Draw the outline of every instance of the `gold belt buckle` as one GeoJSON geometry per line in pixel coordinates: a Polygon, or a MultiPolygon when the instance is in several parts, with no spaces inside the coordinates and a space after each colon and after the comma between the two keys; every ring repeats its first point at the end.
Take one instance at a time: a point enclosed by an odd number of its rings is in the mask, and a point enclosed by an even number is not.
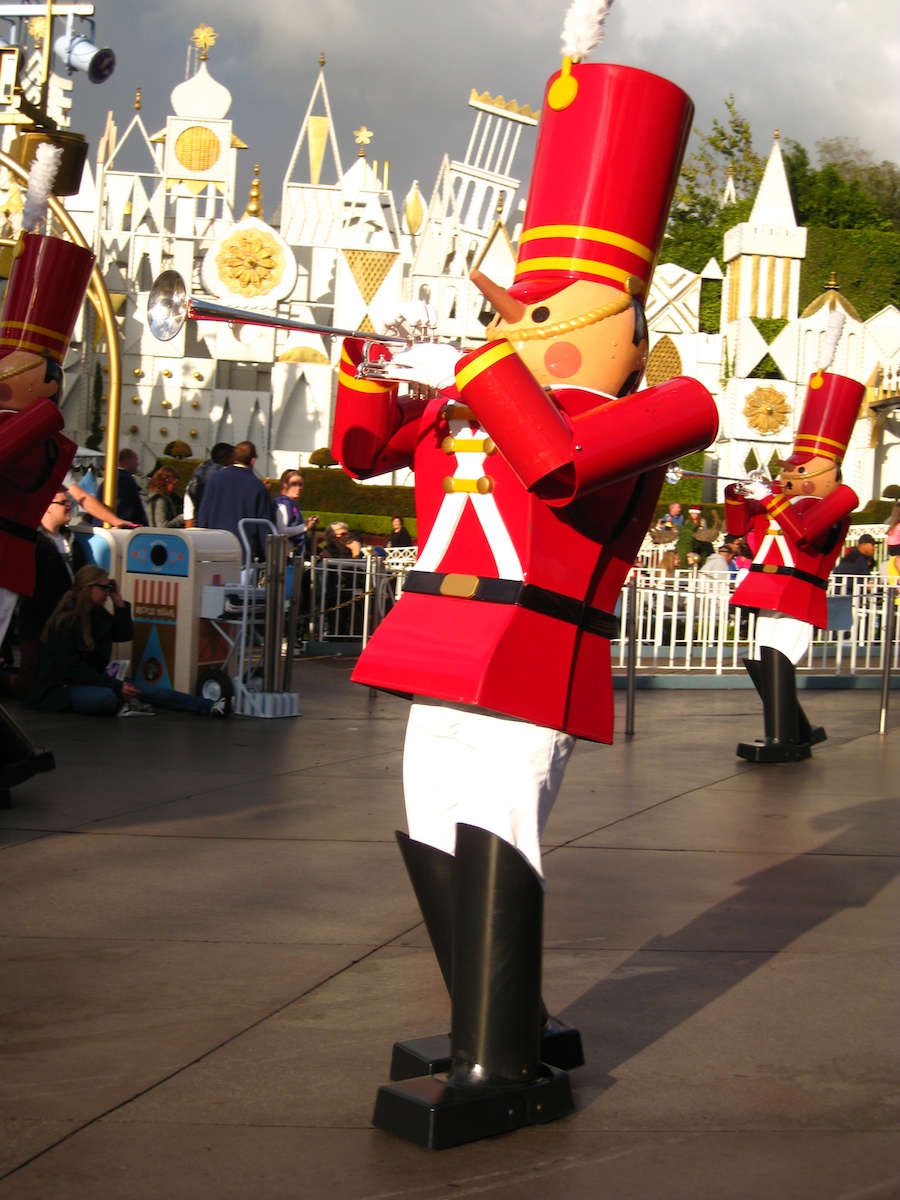
{"type": "Polygon", "coordinates": [[[778,566],[773,564],[764,564],[762,568],[764,573],[778,573],[778,566]]]}
{"type": "Polygon", "coordinates": [[[441,595],[459,598],[474,598],[478,590],[479,576],[460,574],[447,574],[442,581],[439,590],[441,595]]]}

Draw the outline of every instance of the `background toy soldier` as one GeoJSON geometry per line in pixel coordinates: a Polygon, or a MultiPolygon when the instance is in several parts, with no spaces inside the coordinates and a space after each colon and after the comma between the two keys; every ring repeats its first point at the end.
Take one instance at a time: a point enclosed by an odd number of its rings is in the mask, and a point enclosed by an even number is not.
{"type": "MultiPolygon", "coordinates": [[[[6,631],[19,594],[31,595],[34,583],[36,531],[50,500],[58,490],[74,456],[77,445],[60,434],[64,423],[58,406],[63,380],[62,364],[83,300],[95,259],[88,250],[56,238],[25,231],[18,242],[0,316],[0,642],[6,631]]],[[[0,800],[8,799],[8,788],[53,765],[52,756],[35,748],[17,724],[0,707],[0,800]]],[[[35,228],[44,217],[60,152],[42,143],[29,179],[23,216],[23,230],[35,228]]]]}
{"type": "Polygon", "coordinates": [[[782,462],[777,482],[771,485],[755,481],[726,488],[726,524],[729,533],[746,537],[755,558],[731,599],[734,605],[757,611],[755,654],[743,661],[762,699],[764,711],[764,741],[738,744],[736,755],[752,762],[798,761],[810,757],[811,746],[825,739],[824,729],[811,726],[796,698],[795,666],[808,652],[813,627],[824,628],[827,623],[826,589],[828,576],[840,553],[853,513],[859,502],[856,493],[841,481],[841,466],[864,393],[863,385],[854,380],[819,370],[810,379],[792,454],[782,462]]]}
{"type": "MultiPolygon", "coordinates": [[[[616,634],[615,604],[653,515],[669,461],[712,442],[718,426],[715,402],[700,384],[684,378],[637,393],[648,351],[643,308],[689,130],[693,104],[681,90],[664,79],[624,67],[575,63],[600,39],[595,27],[569,30],[565,64],[548,85],[513,287],[506,291],[477,272],[472,278],[497,309],[484,346],[465,354],[450,346],[422,342],[361,371],[362,342],[344,342],[332,450],[349,474],[359,479],[413,466],[421,553],[400,600],[368,643],[353,676],[358,682],[413,696],[404,751],[404,784],[409,834],[397,836],[452,1002],[450,1058],[416,1062],[416,1043],[397,1046],[391,1076],[423,1075],[379,1089],[375,1125],[436,1148],[566,1114],[573,1105],[565,1067],[582,1062],[577,1031],[560,1031],[541,1006],[542,877],[539,842],[576,737],[612,741],[610,638],[616,634]],[[400,379],[437,390],[430,400],[399,392],[400,379]],[[448,1066],[447,1080],[423,1073],[448,1066]]],[[[406,324],[433,320],[405,314],[406,324]]]]}

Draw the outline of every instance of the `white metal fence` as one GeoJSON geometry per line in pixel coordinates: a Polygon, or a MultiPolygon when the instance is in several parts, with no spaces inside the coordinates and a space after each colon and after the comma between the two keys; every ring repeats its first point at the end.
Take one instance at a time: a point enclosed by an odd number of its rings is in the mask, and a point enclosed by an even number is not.
{"type": "MultiPolygon", "coordinates": [[[[655,550],[650,543],[634,568],[634,583],[624,588],[619,605],[620,634],[612,643],[613,666],[625,669],[630,659],[626,629],[632,603],[635,622],[635,669],[661,672],[700,672],[720,674],[743,671],[741,662],[753,644],[755,616],[730,604],[731,586],[687,569],[668,575],[653,563],[655,550]]],[[[367,552],[359,559],[320,559],[311,564],[310,615],[305,624],[307,641],[340,647],[362,646],[401,593],[404,577],[415,561],[416,549],[388,551],[386,555],[367,552]]],[[[897,603],[898,590],[877,574],[869,577],[833,576],[828,585],[830,629],[815,632],[809,653],[799,669],[838,675],[883,671],[887,605],[897,603]]],[[[898,666],[897,638],[891,647],[891,670],[898,666]]],[[[848,545],[868,529],[851,530],[848,545]]],[[[884,539],[884,529],[880,525],[871,531],[884,539]]]]}

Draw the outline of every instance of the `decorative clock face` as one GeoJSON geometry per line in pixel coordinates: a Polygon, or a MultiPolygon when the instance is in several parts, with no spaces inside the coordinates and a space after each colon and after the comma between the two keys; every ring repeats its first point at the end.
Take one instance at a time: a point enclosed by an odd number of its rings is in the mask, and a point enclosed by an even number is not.
{"type": "Polygon", "coordinates": [[[221,144],[219,138],[208,128],[201,126],[190,126],[179,135],[175,143],[174,152],[179,164],[187,171],[194,173],[202,173],[211,169],[217,161],[221,152],[221,144]]]}

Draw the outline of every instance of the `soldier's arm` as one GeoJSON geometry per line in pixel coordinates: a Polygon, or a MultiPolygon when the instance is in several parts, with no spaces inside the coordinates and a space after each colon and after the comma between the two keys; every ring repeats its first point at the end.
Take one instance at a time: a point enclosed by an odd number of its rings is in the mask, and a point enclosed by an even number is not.
{"type": "Polygon", "coordinates": [[[352,478],[363,479],[411,466],[416,443],[418,422],[426,405],[425,401],[400,397],[398,383],[357,377],[356,370],[361,361],[364,343],[358,339],[347,338],[343,344],[338,380],[334,429],[332,439],[332,453],[352,478]]]}
{"type": "Polygon", "coordinates": [[[796,506],[784,495],[774,495],[767,497],[763,504],[771,519],[775,521],[792,541],[802,548],[812,545],[830,530],[834,524],[844,519],[858,507],[858,498],[855,492],[844,484],[832,493],[798,513],[796,506]]]}
{"type": "Polygon", "coordinates": [[[507,342],[493,342],[463,357],[457,369],[457,386],[464,400],[471,407],[524,485],[552,506],[563,506],[597,489],[636,475],[711,444],[718,430],[718,416],[715,404],[706,387],[686,377],[623,398],[600,401],[597,406],[569,420],[507,342]]]}

